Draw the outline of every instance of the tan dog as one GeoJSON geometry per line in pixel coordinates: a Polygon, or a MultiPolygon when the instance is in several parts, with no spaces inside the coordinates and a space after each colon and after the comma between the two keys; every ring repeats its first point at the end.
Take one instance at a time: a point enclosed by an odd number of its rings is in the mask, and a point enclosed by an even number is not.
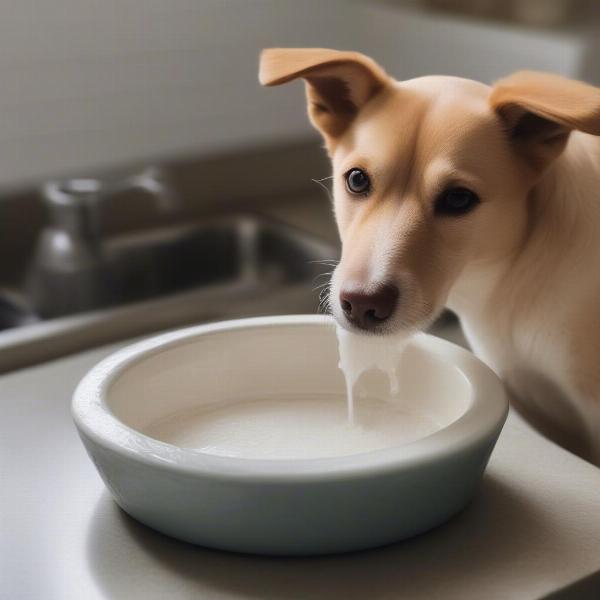
{"type": "Polygon", "coordinates": [[[333,165],[335,213],[343,246],[342,258],[332,277],[330,304],[334,317],[345,327],[383,334],[401,329],[425,328],[446,305],[458,314],[473,350],[503,378],[521,411],[549,435],[572,450],[600,465],[600,140],[592,135],[600,135],[600,89],[548,74],[521,71],[502,80],[493,87],[460,78],[436,76],[396,82],[375,63],[361,54],[322,49],[267,49],[261,55],[260,80],[263,85],[278,85],[300,77],[305,80],[310,121],[322,134],[333,165]]]}

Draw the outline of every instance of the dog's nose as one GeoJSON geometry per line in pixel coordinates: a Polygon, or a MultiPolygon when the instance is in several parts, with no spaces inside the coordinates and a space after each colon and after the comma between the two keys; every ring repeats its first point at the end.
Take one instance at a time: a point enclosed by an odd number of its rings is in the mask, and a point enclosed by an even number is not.
{"type": "Polygon", "coordinates": [[[353,324],[362,329],[370,329],[382,323],[391,316],[396,306],[399,296],[399,289],[394,284],[385,284],[366,292],[358,286],[350,285],[342,288],[339,297],[341,307],[347,319],[353,324]]]}

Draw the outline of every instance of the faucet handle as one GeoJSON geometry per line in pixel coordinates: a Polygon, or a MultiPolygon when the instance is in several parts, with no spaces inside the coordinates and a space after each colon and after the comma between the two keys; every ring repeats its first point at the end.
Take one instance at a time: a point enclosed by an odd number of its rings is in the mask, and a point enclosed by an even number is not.
{"type": "Polygon", "coordinates": [[[53,228],[61,230],[76,237],[86,239],[95,244],[99,241],[99,225],[96,207],[99,202],[101,185],[99,181],[94,179],[69,179],[62,181],[51,181],[44,184],[42,188],[42,197],[48,210],[50,223],[53,228]]]}
{"type": "Polygon", "coordinates": [[[82,237],[99,240],[100,224],[99,212],[104,201],[116,195],[132,190],[143,190],[153,197],[157,207],[161,212],[175,211],[180,208],[179,196],[175,193],[163,170],[155,166],[149,166],[140,171],[127,175],[98,178],[75,178],[48,182],[43,186],[42,194],[50,213],[50,219],[54,226],[67,230],[82,237]]]}
{"type": "Polygon", "coordinates": [[[180,208],[179,196],[174,191],[172,186],[168,180],[163,169],[155,166],[148,166],[139,173],[134,174],[123,180],[120,186],[116,185],[113,193],[120,191],[124,191],[128,189],[141,189],[146,191],[155,197],[158,208],[164,211],[170,211],[180,208]]]}
{"type": "Polygon", "coordinates": [[[131,174],[99,178],[75,178],[58,181],[50,181],[43,186],[43,195],[47,204],[52,209],[58,209],[66,207],[77,207],[84,205],[89,209],[95,209],[105,200],[115,195],[137,189],[145,191],[156,199],[157,206],[163,211],[179,209],[179,198],[165,175],[164,170],[155,166],[148,166],[139,172],[135,172],[131,174]]]}

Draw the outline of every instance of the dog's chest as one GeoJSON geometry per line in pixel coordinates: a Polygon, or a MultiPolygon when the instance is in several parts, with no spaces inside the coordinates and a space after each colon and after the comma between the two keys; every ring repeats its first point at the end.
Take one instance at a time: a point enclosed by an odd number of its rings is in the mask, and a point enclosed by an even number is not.
{"type": "MultiPolygon", "coordinates": [[[[568,312],[545,302],[520,306],[528,310],[511,311],[509,303],[496,302],[493,308],[470,306],[459,312],[466,336],[474,352],[501,377],[511,395],[511,403],[540,431],[561,445],[600,465],[600,402],[591,402],[595,397],[582,386],[579,347],[591,352],[589,340],[580,344],[568,312]],[[580,378],[577,382],[574,378],[577,374],[580,378]]],[[[586,335],[593,338],[594,323],[590,322],[586,335]]]]}
{"type": "Polygon", "coordinates": [[[514,398],[529,412],[542,414],[551,421],[572,423],[574,428],[579,420],[577,408],[574,403],[574,387],[569,378],[570,371],[568,362],[567,341],[558,326],[554,328],[531,321],[527,323],[515,323],[510,327],[495,326],[494,321],[477,322],[465,318],[463,325],[467,337],[475,353],[485,361],[503,380],[514,398]]]}

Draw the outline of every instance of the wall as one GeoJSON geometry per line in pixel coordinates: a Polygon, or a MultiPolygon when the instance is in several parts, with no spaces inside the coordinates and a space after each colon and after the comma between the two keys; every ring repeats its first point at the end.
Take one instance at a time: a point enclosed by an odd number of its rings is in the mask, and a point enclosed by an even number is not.
{"type": "Polygon", "coordinates": [[[127,162],[183,155],[203,155],[314,136],[306,122],[300,85],[269,91],[261,89],[256,80],[258,51],[264,46],[323,46],[358,49],[374,56],[400,79],[427,73],[449,73],[489,80],[523,66],[581,76],[587,48],[584,38],[573,35],[550,35],[500,26],[492,27],[412,14],[391,5],[348,1],[188,0],[8,0],[0,8],[0,188],[62,174],[87,172],[127,162]]]}

